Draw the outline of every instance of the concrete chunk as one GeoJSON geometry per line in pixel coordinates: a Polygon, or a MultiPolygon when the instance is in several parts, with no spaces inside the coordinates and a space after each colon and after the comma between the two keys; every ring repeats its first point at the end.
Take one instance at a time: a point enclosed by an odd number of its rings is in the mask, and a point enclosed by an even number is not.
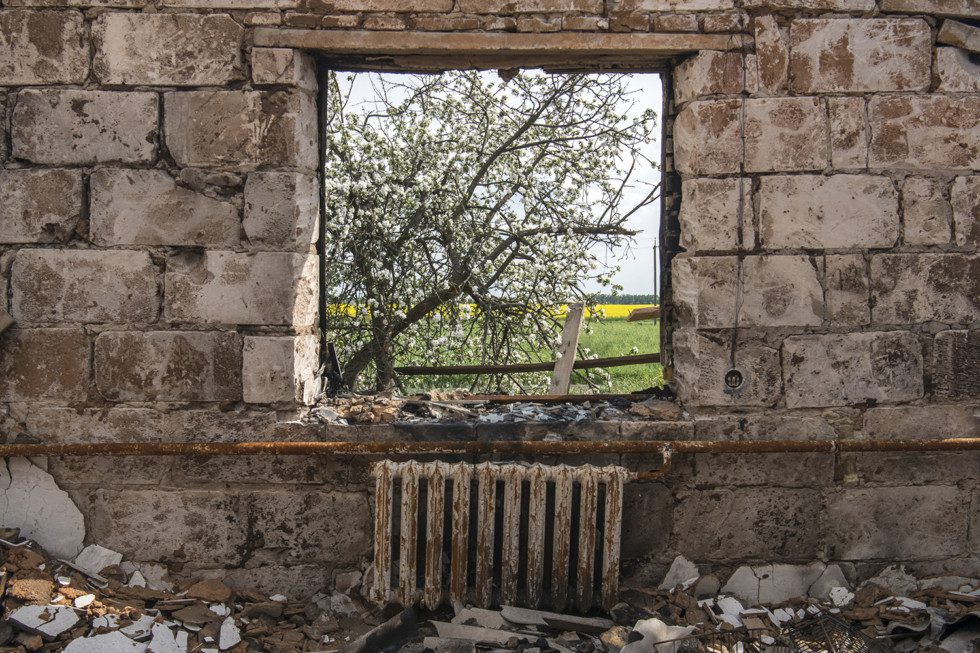
{"type": "Polygon", "coordinates": [[[120,564],[122,561],[122,554],[111,550],[96,544],[86,546],[73,560],[73,563],[91,572],[98,574],[106,567],[120,564]]]}
{"type": "Polygon", "coordinates": [[[116,631],[108,633],[72,640],[64,649],[64,653],[144,653],[147,649],[147,645],[133,641],[120,632],[116,631]]]}
{"type": "Polygon", "coordinates": [[[74,89],[28,89],[20,92],[12,117],[13,155],[36,163],[51,164],[89,165],[104,163],[148,163],[155,160],[157,148],[157,95],[153,93],[78,90],[74,89]]]}
{"type": "Polygon", "coordinates": [[[32,8],[0,11],[0,86],[14,86],[48,84],[76,84],[84,82],[88,72],[88,48],[83,36],[85,32],[82,14],[77,11],[55,11],[32,8]]]}
{"type": "Polygon", "coordinates": [[[221,85],[244,77],[240,53],[244,30],[228,15],[211,15],[168,13],[153,14],[120,12],[102,14],[93,24],[92,30],[95,47],[93,71],[103,84],[184,86],[221,85]]]}
{"type": "Polygon", "coordinates": [[[53,556],[71,559],[81,548],[86,533],[82,515],[68,494],[57,486],[52,476],[24,458],[8,458],[0,469],[0,522],[4,527],[19,528],[22,536],[34,540],[53,556]]]}

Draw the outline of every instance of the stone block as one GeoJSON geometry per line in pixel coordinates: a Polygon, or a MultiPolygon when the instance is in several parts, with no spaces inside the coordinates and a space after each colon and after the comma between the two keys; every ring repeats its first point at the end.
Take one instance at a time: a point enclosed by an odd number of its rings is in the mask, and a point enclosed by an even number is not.
{"type": "Polygon", "coordinates": [[[654,17],[655,23],[655,31],[660,32],[698,32],[698,23],[696,15],[678,13],[676,14],[659,14],[654,17]]]}
{"type": "Polygon", "coordinates": [[[674,150],[677,170],[684,175],[712,175],[738,172],[742,156],[739,125],[741,100],[693,101],[678,114],[674,127],[674,150]]]}
{"type": "Polygon", "coordinates": [[[925,14],[971,18],[980,18],[980,9],[974,0],[881,0],[881,11],[886,12],[925,14]]]}
{"type": "Polygon", "coordinates": [[[749,486],[818,488],[832,486],[834,479],[834,455],[825,453],[807,453],[803,454],[708,454],[696,456],[693,482],[699,487],[749,486]]]}
{"type": "MultiPolygon", "coordinates": [[[[271,435],[277,439],[290,440],[277,429],[277,414],[272,411],[254,412],[237,410],[219,411],[211,409],[169,410],[123,406],[93,409],[58,408],[42,406],[30,411],[23,419],[29,433],[41,441],[65,443],[129,441],[174,441],[221,442],[268,439],[271,435]]],[[[301,438],[309,441],[309,435],[301,438]]]]}
{"type": "Polygon", "coordinates": [[[280,85],[296,87],[312,91],[317,89],[317,78],[315,62],[311,56],[301,51],[287,48],[253,48],[251,55],[253,85],[259,86],[268,85],[280,85]]]}
{"type": "Polygon", "coordinates": [[[936,321],[951,324],[970,324],[977,320],[980,310],[980,255],[923,253],[919,254],[878,254],[871,258],[872,303],[874,307],[872,313],[874,324],[904,324],[936,321]]]}
{"type": "Polygon", "coordinates": [[[199,566],[239,566],[246,543],[247,513],[241,496],[233,493],[185,490],[131,489],[114,488],[75,493],[77,501],[84,506],[82,510],[89,517],[87,535],[94,541],[123,554],[126,560],[135,562],[192,563],[199,566]]]}
{"type": "Polygon", "coordinates": [[[311,405],[319,389],[316,377],[319,366],[318,338],[312,335],[295,337],[289,336],[280,337],[248,336],[244,337],[243,358],[243,400],[248,403],[270,404],[280,402],[300,402],[311,405]]]}
{"type": "Polygon", "coordinates": [[[283,10],[299,8],[301,0],[161,0],[160,4],[164,7],[185,8],[195,8],[212,10],[219,9],[251,10],[270,9],[278,9],[283,10]]]}
{"type": "Polygon", "coordinates": [[[270,456],[227,456],[189,457],[181,460],[181,464],[174,469],[174,480],[176,484],[274,483],[295,484],[323,484],[337,480],[328,477],[320,460],[316,457],[296,456],[270,456]]]}
{"type": "Polygon", "coordinates": [[[19,169],[0,170],[0,243],[46,243],[67,241],[74,232],[81,214],[83,185],[81,171],[54,169],[33,170],[19,169]]]}
{"type": "MultiPolygon", "coordinates": [[[[739,326],[798,326],[823,324],[823,292],[820,281],[823,272],[819,263],[808,256],[787,255],[783,256],[751,256],[744,259],[741,265],[741,304],[739,314],[739,326]]],[[[739,271],[736,257],[695,257],[675,258],[673,262],[673,299],[678,323],[703,328],[729,328],[735,324],[736,297],[739,292],[738,283],[739,271]]]]}
{"type": "Polygon", "coordinates": [[[950,205],[945,198],[943,192],[944,182],[934,178],[909,177],[905,180],[902,190],[902,200],[904,224],[904,243],[912,245],[934,245],[949,244],[951,237],[950,228],[952,213],[950,205]]]}
{"type": "Polygon", "coordinates": [[[977,247],[980,242],[980,175],[957,177],[953,182],[950,193],[953,221],[955,228],[954,240],[957,245],[967,247],[977,247]]]}
{"type": "Polygon", "coordinates": [[[742,384],[734,390],[726,386],[724,378],[730,367],[730,339],[727,334],[717,335],[699,333],[691,329],[678,329],[673,335],[675,374],[678,396],[688,406],[771,406],[780,399],[781,376],[778,350],[764,345],[745,341],[739,343],[736,349],[735,366],[743,375],[742,384]]]}
{"type": "Polygon", "coordinates": [[[969,25],[965,23],[951,20],[944,20],[936,38],[937,43],[954,46],[972,52],[980,52],[980,27],[969,25]]]}
{"type": "MultiPolygon", "coordinates": [[[[746,85],[742,80],[749,81],[747,71],[743,71],[743,58],[741,54],[707,50],[701,52],[679,64],[674,70],[674,102],[679,106],[698,98],[717,95],[736,95],[741,93],[746,85]]],[[[751,76],[755,79],[755,70],[751,76]]]]}
{"type": "MultiPolygon", "coordinates": [[[[603,0],[459,0],[459,11],[463,13],[488,14],[539,13],[578,12],[595,14],[603,12],[603,0]]],[[[433,4],[441,3],[442,8],[432,9],[426,11],[446,12],[452,10],[452,2],[448,0],[413,0],[414,5],[424,1],[433,4]]],[[[378,2],[380,0],[346,0],[358,4],[368,1],[378,2]]],[[[402,4],[395,2],[391,4],[402,4]]]]}
{"type": "Polygon", "coordinates": [[[167,172],[160,170],[100,169],[92,173],[90,180],[90,237],[94,243],[107,246],[122,245],[233,247],[241,242],[241,227],[238,211],[234,204],[209,197],[193,190],[179,186],[167,172]]]}
{"type": "Polygon", "coordinates": [[[851,485],[947,485],[975,479],[980,468],[980,451],[962,451],[953,453],[945,452],[903,452],[845,453],[841,454],[838,465],[838,475],[851,485]]]}
{"type": "Polygon", "coordinates": [[[934,358],[933,375],[932,379],[936,395],[941,397],[953,399],[968,399],[980,397],[980,375],[976,374],[980,366],[980,331],[948,330],[936,334],[933,352],[934,358]]]}
{"type": "Polygon", "coordinates": [[[670,538],[673,515],[673,498],[668,488],[661,483],[627,483],[624,488],[623,505],[623,520],[621,534],[621,556],[626,560],[645,557],[658,554],[668,547],[670,538]]]}
{"type": "Polygon", "coordinates": [[[789,50],[787,40],[772,14],[754,17],[754,31],[757,59],[759,88],[768,94],[773,94],[785,89],[788,77],[789,50]]]}
{"type": "Polygon", "coordinates": [[[207,324],[242,324],[308,326],[315,323],[318,303],[318,257],[311,255],[271,252],[249,254],[219,251],[209,251],[202,254],[178,254],[168,259],[165,287],[167,321],[178,323],[207,324]]]}
{"type": "Polygon", "coordinates": [[[95,380],[101,395],[111,401],[235,401],[241,399],[241,340],[237,333],[221,332],[166,332],[162,331],[140,332],[115,331],[100,333],[95,342],[95,380]]]}
{"type": "MultiPolygon", "coordinates": [[[[864,439],[933,439],[957,437],[975,437],[980,431],[980,426],[976,418],[977,407],[968,405],[934,405],[884,406],[871,408],[864,413],[862,430],[864,439]]],[[[954,334],[963,332],[942,332],[954,334]]]]}
{"type": "Polygon", "coordinates": [[[742,6],[747,9],[790,10],[828,11],[857,12],[873,11],[875,7],[875,0],[743,0],[742,6]]]}
{"type": "Polygon", "coordinates": [[[110,163],[149,163],[155,161],[157,150],[157,125],[158,102],[156,93],[97,91],[73,89],[28,89],[20,92],[12,117],[12,151],[14,156],[36,163],[53,164],[88,165],[110,163]]]}
{"type": "Polygon", "coordinates": [[[932,38],[929,26],[923,19],[876,19],[794,19],[790,31],[790,85],[793,90],[801,93],[844,92],[923,91],[929,89],[930,79],[932,38]]]}
{"type": "Polygon", "coordinates": [[[865,99],[861,97],[832,97],[827,99],[831,133],[831,160],[833,168],[841,170],[867,168],[868,155],[868,130],[865,99]]]}
{"type": "Polygon", "coordinates": [[[772,488],[740,488],[684,491],[677,494],[672,541],[676,550],[690,559],[706,562],[753,559],[776,561],[790,559],[815,559],[818,555],[823,532],[823,499],[820,491],[809,489],[772,488]]]}
{"type": "MultiPolygon", "coordinates": [[[[55,478],[60,486],[72,488],[81,487],[130,486],[155,486],[169,480],[175,458],[164,456],[127,456],[123,457],[103,456],[99,457],[81,456],[48,457],[49,471],[55,478]]],[[[181,458],[181,466],[185,465],[188,458],[181,458]]]]}
{"type": "Polygon", "coordinates": [[[88,47],[84,37],[85,32],[82,14],[76,11],[54,11],[37,9],[23,10],[9,10],[0,10],[0,86],[12,86],[54,84],[78,84],[83,83],[88,74],[88,47]]]}
{"type": "Polygon", "coordinates": [[[758,193],[760,241],[765,249],[803,248],[810,249],[828,249],[858,247],[893,247],[899,240],[898,193],[890,179],[882,176],[856,175],[777,175],[762,177],[758,193]]]}
{"type": "Polygon", "coordinates": [[[869,165],[873,167],[907,169],[980,169],[980,96],[919,95],[915,96],[898,95],[894,96],[875,96],[869,101],[868,110],[872,136],[870,142],[869,165]]]}
{"type": "Polygon", "coordinates": [[[745,170],[751,172],[767,172],[823,170],[829,163],[828,118],[824,105],[819,99],[811,97],[793,97],[789,98],[762,98],[746,100],[745,125],[745,170]]]}
{"type": "Polygon", "coordinates": [[[738,178],[703,178],[683,180],[682,197],[679,215],[681,246],[689,252],[719,251],[734,251],[740,249],[752,249],[754,245],[752,210],[752,190],[750,180],[742,179],[742,197],[743,209],[741,248],[739,244],[739,233],[738,217],[740,197],[738,178]]]}
{"type": "Polygon", "coordinates": [[[91,26],[95,47],[93,71],[103,84],[186,86],[219,85],[242,79],[244,75],[240,54],[244,29],[227,14],[125,13],[103,13],[91,26]]]}
{"type": "Polygon", "coordinates": [[[828,558],[838,560],[884,559],[903,560],[949,556],[965,553],[969,515],[969,496],[954,486],[935,485],[924,487],[890,487],[847,489],[829,495],[827,499],[827,536],[828,558]]]}
{"type": "Polygon", "coordinates": [[[158,316],[157,271],[147,252],[126,250],[99,251],[95,250],[68,250],[22,249],[15,256],[11,273],[12,313],[17,320],[23,322],[63,322],[140,324],[154,322],[158,316]]]}
{"type": "Polygon", "coordinates": [[[248,243],[252,249],[292,251],[307,253],[318,240],[320,189],[316,177],[308,174],[285,172],[256,172],[249,174],[245,185],[244,198],[245,204],[243,226],[248,243]]]}
{"type": "Polygon", "coordinates": [[[260,544],[260,549],[281,550],[290,563],[326,561],[338,566],[357,565],[371,548],[373,539],[373,526],[370,503],[366,493],[340,492],[300,492],[288,490],[284,491],[256,491],[248,496],[252,539],[260,544]]]}
{"type": "Polygon", "coordinates": [[[825,297],[827,309],[827,317],[833,325],[862,326],[870,323],[870,295],[867,263],[861,254],[849,254],[847,255],[829,255],[825,257],[825,297]]]}
{"type": "Polygon", "coordinates": [[[262,167],[295,167],[313,171],[317,164],[317,116],[314,99],[311,94],[300,91],[189,91],[165,93],[165,119],[166,141],[172,155],[179,165],[197,167],[227,167],[250,170],[262,167]]]}
{"type": "Polygon", "coordinates": [[[935,75],[938,80],[936,90],[942,92],[955,92],[976,93],[980,92],[980,65],[977,61],[977,57],[959,48],[936,48],[935,75]]]}
{"type": "Polygon", "coordinates": [[[44,399],[65,403],[86,400],[88,393],[89,363],[90,345],[88,337],[81,328],[58,328],[54,329],[9,329],[0,336],[0,401],[29,401],[44,399]]]}
{"type": "Polygon", "coordinates": [[[791,408],[852,405],[868,401],[887,402],[911,401],[923,396],[923,362],[921,345],[913,333],[896,331],[794,336],[788,337],[783,344],[783,374],[786,405],[791,408]]]}

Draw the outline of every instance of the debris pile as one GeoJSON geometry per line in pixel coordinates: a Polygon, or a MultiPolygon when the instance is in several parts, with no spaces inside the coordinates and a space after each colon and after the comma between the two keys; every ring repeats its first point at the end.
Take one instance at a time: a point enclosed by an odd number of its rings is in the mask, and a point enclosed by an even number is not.
{"type": "Polygon", "coordinates": [[[377,610],[359,600],[360,574],[344,579],[345,593],[320,594],[308,602],[292,602],[282,595],[266,596],[254,590],[231,589],[218,579],[200,579],[182,584],[171,582],[164,566],[123,562],[120,554],[92,544],[71,561],[52,558],[29,540],[20,540],[16,529],[5,529],[0,540],[0,596],[3,602],[3,617],[0,621],[0,651],[7,653],[51,652],[82,653],[292,653],[306,651],[336,650],[380,622],[377,610]]]}
{"type": "Polygon", "coordinates": [[[675,421],[687,417],[679,404],[655,396],[587,397],[564,400],[525,401],[475,396],[463,391],[432,392],[423,395],[399,396],[385,394],[365,395],[353,395],[325,398],[311,412],[313,418],[321,422],[333,424],[371,424],[474,421],[484,423],[543,422],[563,422],[572,423],[600,420],[624,420],[637,421],[660,420],[675,421]]]}

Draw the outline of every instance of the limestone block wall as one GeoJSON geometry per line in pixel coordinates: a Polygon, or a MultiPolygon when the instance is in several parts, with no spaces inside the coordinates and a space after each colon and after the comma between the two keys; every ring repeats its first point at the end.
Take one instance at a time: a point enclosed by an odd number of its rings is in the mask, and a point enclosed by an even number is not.
{"type": "MultiPolygon", "coordinates": [[[[936,437],[976,433],[980,192],[980,9],[970,0],[0,0],[0,325],[14,322],[0,337],[0,431],[8,442],[468,437],[826,438],[936,437]],[[316,391],[318,282],[317,77],[313,51],[252,45],[259,29],[383,32],[396,39],[410,34],[611,34],[731,35],[745,47],[680,51],[650,64],[666,76],[664,239],[667,251],[664,353],[669,376],[691,416],[683,423],[524,427],[509,431],[467,427],[410,432],[393,426],[340,431],[293,422],[316,391]],[[731,366],[744,378],[735,390],[723,382],[731,366]]],[[[664,483],[630,486],[624,538],[628,574],[653,577],[677,552],[721,568],[748,561],[847,561],[862,575],[889,561],[905,562],[921,573],[980,574],[978,455],[820,455],[683,458],[664,483]]],[[[309,592],[370,554],[370,489],[364,461],[277,459],[51,459],[48,466],[85,512],[89,540],[190,572],[225,570],[232,581],[309,592]]],[[[625,456],[615,461],[640,469],[652,461],[625,456]]]]}

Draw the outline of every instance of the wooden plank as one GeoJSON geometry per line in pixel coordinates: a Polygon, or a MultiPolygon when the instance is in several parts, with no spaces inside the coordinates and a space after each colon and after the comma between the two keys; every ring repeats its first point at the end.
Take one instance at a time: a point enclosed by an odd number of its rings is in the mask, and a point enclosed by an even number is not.
{"type": "Polygon", "coordinates": [[[569,389],[571,376],[574,364],[584,311],[584,304],[578,303],[569,305],[566,314],[562,335],[561,343],[557,352],[555,366],[548,394],[567,394],[569,389]]]}
{"type": "Polygon", "coordinates": [[[633,322],[637,321],[655,319],[659,318],[661,314],[661,310],[660,306],[652,306],[650,307],[645,307],[634,309],[631,311],[627,319],[628,322],[633,322]]]}
{"type": "MultiPolygon", "coordinates": [[[[394,368],[396,372],[403,375],[435,375],[513,373],[554,371],[556,361],[497,365],[420,366],[402,366],[394,368]]],[[[589,359],[574,360],[573,369],[592,369],[656,363],[660,363],[660,351],[651,353],[617,357],[589,359]]]]}

